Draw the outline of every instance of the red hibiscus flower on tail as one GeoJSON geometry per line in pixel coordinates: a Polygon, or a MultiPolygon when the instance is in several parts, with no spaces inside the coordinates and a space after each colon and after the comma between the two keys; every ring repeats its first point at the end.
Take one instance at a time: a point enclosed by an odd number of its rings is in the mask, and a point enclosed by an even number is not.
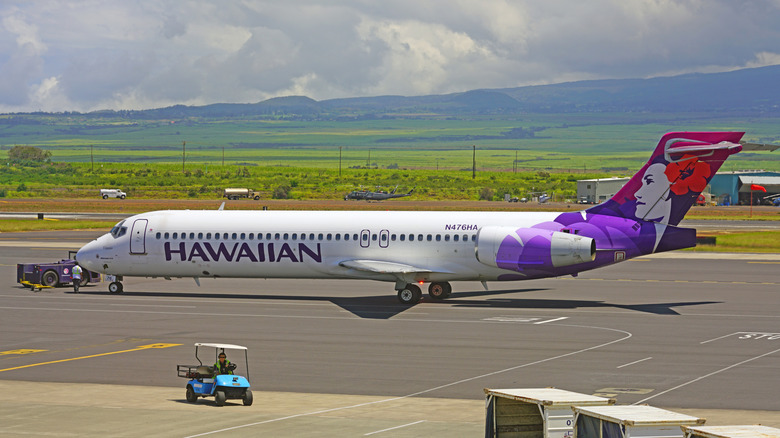
{"type": "Polygon", "coordinates": [[[671,184],[670,188],[675,195],[684,195],[690,191],[701,192],[706,188],[707,180],[711,174],[710,166],[704,162],[700,162],[695,156],[685,155],[681,160],[668,164],[666,168],[665,173],[671,184]]]}

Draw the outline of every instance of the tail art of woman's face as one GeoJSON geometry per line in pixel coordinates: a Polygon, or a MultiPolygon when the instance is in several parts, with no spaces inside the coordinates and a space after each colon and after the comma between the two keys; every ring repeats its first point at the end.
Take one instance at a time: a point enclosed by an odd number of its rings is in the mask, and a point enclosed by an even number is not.
{"type": "Polygon", "coordinates": [[[668,219],[671,209],[671,200],[668,195],[670,183],[665,173],[666,165],[660,163],[656,163],[649,166],[642,178],[642,186],[635,192],[636,202],[636,217],[642,219],[649,221],[656,221],[665,223],[668,219]]]}

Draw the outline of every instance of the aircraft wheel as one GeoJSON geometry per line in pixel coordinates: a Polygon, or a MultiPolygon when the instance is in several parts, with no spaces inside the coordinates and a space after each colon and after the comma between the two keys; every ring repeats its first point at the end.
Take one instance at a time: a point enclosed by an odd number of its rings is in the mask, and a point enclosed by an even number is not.
{"type": "Polygon", "coordinates": [[[192,386],[188,385],[186,389],[186,400],[191,403],[196,403],[198,399],[198,395],[194,393],[192,386]]]}
{"type": "Polygon", "coordinates": [[[108,197],[108,195],[103,195],[102,197],[103,199],[107,199],[108,197]]]}
{"type": "Polygon", "coordinates": [[[401,303],[410,305],[418,303],[421,299],[422,293],[419,287],[413,284],[407,284],[404,288],[398,291],[398,298],[401,303]]]}
{"type": "Polygon", "coordinates": [[[49,270],[44,273],[41,280],[43,285],[48,286],[54,287],[58,284],[59,280],[58,274],[54,271],[53,270],[49,270]]]}
{"type": "Polygon", "coordinates": [[[225,392],[220,390],[215,392],[215,404],[218,406],[222,406],[225,404],[226,400],[226,396],[225,392]]]}
{"type": "Polygon", "coordinates": [[[247,389],[243,397],[243,405],[246,406],[251,406],[253,402],[253,395],[251,390],[247,389]]]}
{"type": "Polygon", "coordinates": [[[79,283],[79,286],[82,287],[88,284],[89,280],[87,276],[83,276],[79,283]]]}
{"type": "Polygon", "coordinates": [[[110,293],[115,294],[121,293],[123,290],[123,286],[121,282],[113,282],[109,284],[108,289],[110,293]]]}
{"type": "Polygon", "coordinates": [[[437,300],[447,299],[451,293],[452,288],[449,283],[445,282],[434,282],[429,285],[428,292],[430,297],[437,300]]]}

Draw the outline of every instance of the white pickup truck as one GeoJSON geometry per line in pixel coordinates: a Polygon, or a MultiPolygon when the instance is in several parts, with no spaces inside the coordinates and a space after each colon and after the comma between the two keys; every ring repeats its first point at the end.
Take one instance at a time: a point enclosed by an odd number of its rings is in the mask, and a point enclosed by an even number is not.
{"type": "Polygon", "coordinates": [[[100,189],[100,196],[104,199],[106,199],[110,197],[115,198],[125,199],[126,197],[126,193],[118,189],[100,189]]]}

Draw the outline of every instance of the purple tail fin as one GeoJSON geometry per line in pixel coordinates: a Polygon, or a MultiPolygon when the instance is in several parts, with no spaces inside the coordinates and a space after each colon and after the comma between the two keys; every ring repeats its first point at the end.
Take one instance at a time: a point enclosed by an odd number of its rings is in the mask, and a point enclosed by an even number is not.
{"type": "Polygon", "coordinates": [[[664,134],[647,164],[616,194],[606,202],[588,209],[587,213],[615,216],[677,226],[725,160],[732,154],[739,152],[743,147],[738,143],[745,132],[677,132],[664,134]]]}

